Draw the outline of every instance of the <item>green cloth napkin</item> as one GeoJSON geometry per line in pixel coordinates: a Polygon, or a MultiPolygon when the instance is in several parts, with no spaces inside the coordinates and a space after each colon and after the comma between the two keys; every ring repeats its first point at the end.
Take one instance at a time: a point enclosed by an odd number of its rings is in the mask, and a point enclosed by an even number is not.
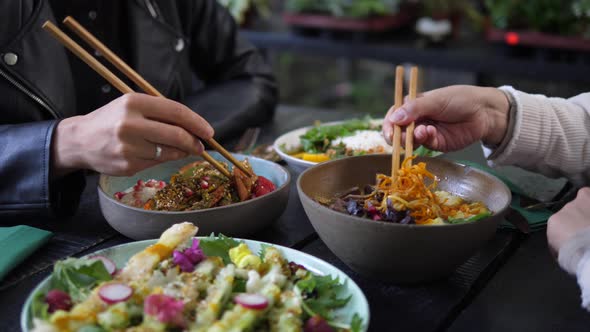
{"type": "Polygon", "coordinates": [[[42,245],[47,242],[52,235],[52,233],[47,231],[23,225],[10,227],[0,227],[0,281],[15,267],[23,261],[42,245]]]}
{"type": "MultiPolygon", "coordinates": [[[[511,208],[521,214],[527,221],[531,232],[541,230],[546,226],[547,221],[553,212],[545,208],[533,210],[528,210],[521,207],[521,196],[526,196],[526,193],[522,189],[507,178],[499,173],[491,167],[468,161],[459,161],[457,162],[483,171],[491,174],[495,176],[505,183],[512,193],[511,208]]],[[[505,220],[499,225],[499,228],[516,229],[515,225],[505,220]]]]}

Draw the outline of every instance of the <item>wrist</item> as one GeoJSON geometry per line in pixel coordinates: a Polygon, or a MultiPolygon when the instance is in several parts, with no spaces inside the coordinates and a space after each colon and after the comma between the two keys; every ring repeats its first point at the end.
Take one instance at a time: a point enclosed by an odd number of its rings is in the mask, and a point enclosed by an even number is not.
{"type": "Polygon", "coordinates": [[[53,175],[59,177],[80,169],[84,167],[81,144],[79,137],[79,124],[80,116],[68,118],[61,120],[55,129],[53,137],[51,150],[52,154],[52,163],[53,175]]]}
{"type": "Polygon", "coordinates": [[[504,92],[496,88],[486,88],[483,98],[484,103],[483,107],[487,121],[487,127],[481,141],[486,145],[491,146],[495,146],[499,145],[507,134],[508,130],[509,115],[511,106],[508,98],[504,92]]]}

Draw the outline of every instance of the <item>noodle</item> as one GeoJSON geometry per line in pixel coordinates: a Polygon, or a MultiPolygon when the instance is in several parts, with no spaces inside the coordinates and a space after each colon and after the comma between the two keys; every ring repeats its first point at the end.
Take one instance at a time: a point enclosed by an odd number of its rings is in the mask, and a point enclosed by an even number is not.
{"type": "Polygon", "coordinates": [[[393,221],[403,223],[414,223],[422,225],[431,224],[471,222],[492,214],[482,202],[466,202],[459,197],[444,191],[436,191],[438,180],[432,173],[428,171],[424,162],[412,164],[413,156],[404,160],[398,174],[397,181],[393,182],[391,177],[379,173],[376,178],[376,186],[371,187],[372,191],[360,201],[355,200],[358,196],[348,195],[343,198],[338,198],[329,206],[336,210],[359,216],[363,215],[375,220],[393,221]],[[362,209],[356,205],[362,205],[362,209]]]}

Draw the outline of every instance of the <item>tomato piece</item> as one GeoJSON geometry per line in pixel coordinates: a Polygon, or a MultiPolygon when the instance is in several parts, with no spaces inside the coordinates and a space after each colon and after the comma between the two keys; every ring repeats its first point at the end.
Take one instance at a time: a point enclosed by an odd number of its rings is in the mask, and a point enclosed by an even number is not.
{"type": "Polygon", "coordinates": [[[259,197],[269,193],[275,190],[277,188],[276,187],[273,182],[266,178],[262,176],[258,176],[257,180],[254,186],[253,195],[253,197],[259,197]]]}

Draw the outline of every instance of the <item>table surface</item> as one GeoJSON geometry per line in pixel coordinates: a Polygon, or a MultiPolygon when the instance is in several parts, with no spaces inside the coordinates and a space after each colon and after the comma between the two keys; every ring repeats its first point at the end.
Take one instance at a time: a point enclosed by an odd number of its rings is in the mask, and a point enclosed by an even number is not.
{"type": "MultiPolygon", "coordinates": [[[[334,265],[346,273],[360,286],[369,301],[371,312],[369,331],[586,331],[590,325],[590,315],[580,308],[579,292],[575,280],[560,270],[548,252],[544,232],[523,235],[515,231],[501,231],[477,253],[445,280],[413,286],[401,286],[367,279],[352,271],[333,254],[318,237],[303,210],[292,180],[290,200],[284,213],[272,227],[251,238],[294,248],[313,255],[334,265]]],[[[6,223],[26,223],[51,230],[56,234],[48,244],[12,272],[0,285],[0,331],[20,331],[19,318],[24,301],[35,285],[49,275],[53,261],[69,256],[81,256],[103,248],[131,241],[110,228],[102,216],[98,206],[96,188],[97,175],[89,176],[79,212],[73,218],[66,220],[41,220],[23,217],[13,220],[2,220],[6,223]]],[[[274,121],[262,128],[260,143],[269,143],[280,134],[311,123],[315,120],[332,121],[354,116],[348,113],[285,107],[280,107],[274,121]]],[[[483,162],[478,147],[472,147],[450,157],[483,162]]]]}

